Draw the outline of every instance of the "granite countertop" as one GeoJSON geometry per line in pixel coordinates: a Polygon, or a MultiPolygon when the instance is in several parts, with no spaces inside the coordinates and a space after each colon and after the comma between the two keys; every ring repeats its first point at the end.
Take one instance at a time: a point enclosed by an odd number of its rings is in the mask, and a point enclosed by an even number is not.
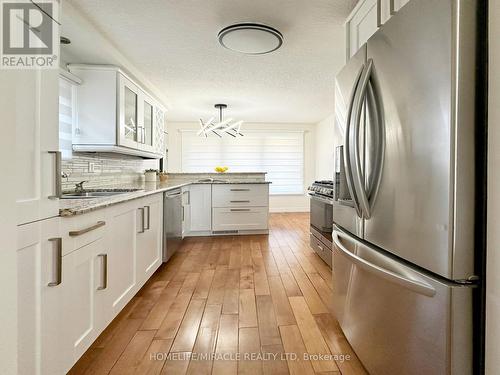
{"type": "MultiPolygon", "coordinates": [[[[61,199],[59,213],[61,217],[69,217],[83,214],[117,204],[144,197],[150,195],[175,189],[190,185],[199,184],[271,184],[267,181],[236,180],[226,181],[178,181],[173,180],[164,182],[140,183],[117,187],[116,189],[130,190],[131,191],[111,196],[94,198],[72,199],[61,199]]],[[[112,190],[115,188],[106,187],[101,190],[112,190]]],[[[89,189],[90,192],[96,189],[89,189]]]]}

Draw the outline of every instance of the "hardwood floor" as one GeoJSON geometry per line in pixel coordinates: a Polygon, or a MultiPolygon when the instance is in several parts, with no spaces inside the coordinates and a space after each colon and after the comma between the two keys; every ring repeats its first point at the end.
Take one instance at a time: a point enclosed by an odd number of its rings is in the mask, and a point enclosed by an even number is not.
{"type": "Polygon", "coordinates": [[[331,313],[332,303],[331,269],[309,248],[309,215],[304,213],[271,214],[269,235],[187,238],[182,248],[169,262],[160,268],[75,365],[70,374],[289,374],[366,374],[331,313]],[[350,360],[323,360],[317,357],[305,357],[304,354],[350,356],[350,360]]]}

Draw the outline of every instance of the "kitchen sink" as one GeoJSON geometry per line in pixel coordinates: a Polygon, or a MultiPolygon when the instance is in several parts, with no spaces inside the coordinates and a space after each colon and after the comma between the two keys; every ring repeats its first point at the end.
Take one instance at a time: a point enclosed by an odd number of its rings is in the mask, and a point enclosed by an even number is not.
{"type": "Polygon", "coordinates": [[[72,192],[66,193],[62,195],[61,199],[87,199],[105,197],[111,197],[117,195],[129,193],[141,190],[139,189],[127,189],[129,190],[122,189],[117,190],[106,190],[98,191],[96,190],[92,191],[76,192],[72,192]]]}

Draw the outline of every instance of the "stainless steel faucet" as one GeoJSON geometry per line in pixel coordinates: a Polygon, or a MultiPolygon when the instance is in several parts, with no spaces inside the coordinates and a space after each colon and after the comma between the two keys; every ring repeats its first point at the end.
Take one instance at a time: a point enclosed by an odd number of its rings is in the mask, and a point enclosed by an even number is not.
{"type": "Polygon", "coordinates": [[[84,182],[85,183],[89,181],[82,181],[80,182],[75,184],[75,192],[79,193],[80,192],[84,192],[85,190],[83,186],[84,182]]]}

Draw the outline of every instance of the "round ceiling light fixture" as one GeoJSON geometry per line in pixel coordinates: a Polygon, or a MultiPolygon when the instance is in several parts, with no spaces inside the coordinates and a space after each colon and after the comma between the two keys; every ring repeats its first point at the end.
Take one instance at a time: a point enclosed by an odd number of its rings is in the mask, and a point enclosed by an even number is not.
{"type": "Polygon", "coordinates": [[[278,30],[266,25],[255,23],[239,23],[223,28],[218,34],[218,39],[220,44],[224,47],[233,51],[251,55],[266,54],[274,51],[280,48],[283,43],[283,36],[278,30]]]}

